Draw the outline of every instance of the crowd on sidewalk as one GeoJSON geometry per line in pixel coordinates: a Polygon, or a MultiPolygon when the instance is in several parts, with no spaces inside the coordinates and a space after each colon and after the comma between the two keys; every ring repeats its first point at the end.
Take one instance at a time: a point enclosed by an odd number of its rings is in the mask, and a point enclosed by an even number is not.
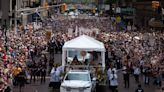
{"type": "MultiPolygon", "coordinates": [[[[1,55],[0,62],[1,70],[0,77],[1,75],[0,79],[1,87],[0,86],[1,91],[5,89],[7,87],[9,87],[13,85],[19,85],[20,81],[18,84],[19,78],[21,75],[25,75],[25,80],[28,76],[29,75],[33,75],[33,72],[36,72],[39,66],[40,70],[42,70],[44,71],[46,64],[46,60],[44,55],[42,55],[42,51],[45,50],[46,42],[45,44],[44,31],[40,29],[38,31],[30,29],[22,29],[21,25],[20,28],[18,28],[17,32],[12,29],[9,31],[7,31],[6,36],[5,36],[3,31],[1,29],[0,33],[1,37],[0,44],[0,57],[1,55]],[[40,57],[38,61],[37,59],[37,62],[35,57],[40,57]],[[42,58],[44,59],[41,59],[42,58]]],[[[21,82],[21,86],[23,85],[21,82]]],[[[34,79],[35,81],[35,76],[34,79]]],[[[44,78],[43,80],[45,80],[44,78]]]]}

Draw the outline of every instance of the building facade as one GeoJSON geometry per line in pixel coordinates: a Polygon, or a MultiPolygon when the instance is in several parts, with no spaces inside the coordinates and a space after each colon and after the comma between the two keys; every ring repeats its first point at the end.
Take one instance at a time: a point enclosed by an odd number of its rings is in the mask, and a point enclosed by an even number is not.
{"type": "Polygon", "coordinates": [[[9,24],[9,20],[10,22],[9,17],[10,13],[9,15],[10,11],[10,0],[0,0],[0,25],[4,25],[5,24],[4,21],[5,19],[7,23],[8,26],[9,24]]]}
{"type": "MultiPolygon", "coordinates": [[[[137,21],[136,19],[137,25],[138,23],[140,27],[141,26],[148,27],[149,26],[148,23],[151,18],[154,18],[158,20],[161,20],[161,16],[158,12],[158,8],[154,9],[152,5],[152,1],[144,1],[140,2],[137,2],[133,3],[134,8],[135,6],[136,12],[136,17],[137,21]]],[[[160,2],[160,3],[161,8],[164,2],[158,1],[160,2]]]]}
{"type": "Polygon", "coordinates": [[[4,23],[5,25],[4,20],[6,20],[6,23],[8,27],[11,27],[12,24],[14,24],[15,18],[19,16],[21,14],[17,14],[16,16],[15,12],[16,8],[18,11],[20,8],[24,8],[31,7],[29,8],[37,7],[41,5],[41,2],[43,2],[46,0],[0,0],[0,25],[4,25],[4,23]],[[40,3],[37,3],[38,2],[40,3]]]}

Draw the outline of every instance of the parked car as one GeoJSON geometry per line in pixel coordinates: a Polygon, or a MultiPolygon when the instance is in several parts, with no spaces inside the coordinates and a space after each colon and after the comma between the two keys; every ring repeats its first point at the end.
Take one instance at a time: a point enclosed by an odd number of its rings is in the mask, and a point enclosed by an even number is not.
{"type": "Polygon", "coordinates": [[[92,78],[92,77],[89,71],[87,70],[72,70],[70,71],[66,74],[62,83],[61,82],[60,92],[95,92],[96,90],[96,78],[92,78]]]}

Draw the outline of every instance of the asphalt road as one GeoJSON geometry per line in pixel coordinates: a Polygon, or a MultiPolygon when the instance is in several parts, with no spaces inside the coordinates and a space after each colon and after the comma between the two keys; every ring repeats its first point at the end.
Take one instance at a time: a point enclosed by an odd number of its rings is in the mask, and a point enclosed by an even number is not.
{"type": "MultiPolygon", "coordinates": [[[[47,75],[46,82],[47,83],[41,84],[39,78],[36,83],[26,84],[24,88],[23,88],[21,92],[61,92],[58,90],[52,91],[48,86],[49,82],[49,78],[47,75]]],[[[124,88],[123,79],[122,73],[120,71],[118,74],[119,87],[118,85],[118,92],[135,92],[135,88],[136,89],[138,84],[136,82],[135,84],[134,78],[132,75],[130,78],[130,88],[124,88]]],[[[140,81],[142,86],[144,90],[144,92],[160,92],[159,89],[160,88],[153,85],[152,84],[153,80],[151,80],[151,82],[149,86],[148,85],[144,85],[143,83],[143,79],[144,78],[140,77],[140,81]]],[[[55,60],[53,61],[60,63],[61,63],[61,54],[55,54],[55,60]]],[[[13,92],[20,92],[18,87],[13,87],[13,92]]],[[[108,85],[106,85],[106,89],[102,92],[112,92],[108,89],[108,85]]]]}

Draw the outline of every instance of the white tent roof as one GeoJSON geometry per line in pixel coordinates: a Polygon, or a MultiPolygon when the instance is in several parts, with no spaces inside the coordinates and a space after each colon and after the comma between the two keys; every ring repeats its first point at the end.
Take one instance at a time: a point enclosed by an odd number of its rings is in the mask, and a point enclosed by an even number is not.
{"type": "Polygon", "coordinates": [[[84,35],[80,36],[76,38],[66,42],[63,47],[63,49],[73,50],[76,49],[77,51],[77,49],[81,50],[92,51],[105,51],[105,48],[103,43],[94,39],[94,38],[84,35]]]}

